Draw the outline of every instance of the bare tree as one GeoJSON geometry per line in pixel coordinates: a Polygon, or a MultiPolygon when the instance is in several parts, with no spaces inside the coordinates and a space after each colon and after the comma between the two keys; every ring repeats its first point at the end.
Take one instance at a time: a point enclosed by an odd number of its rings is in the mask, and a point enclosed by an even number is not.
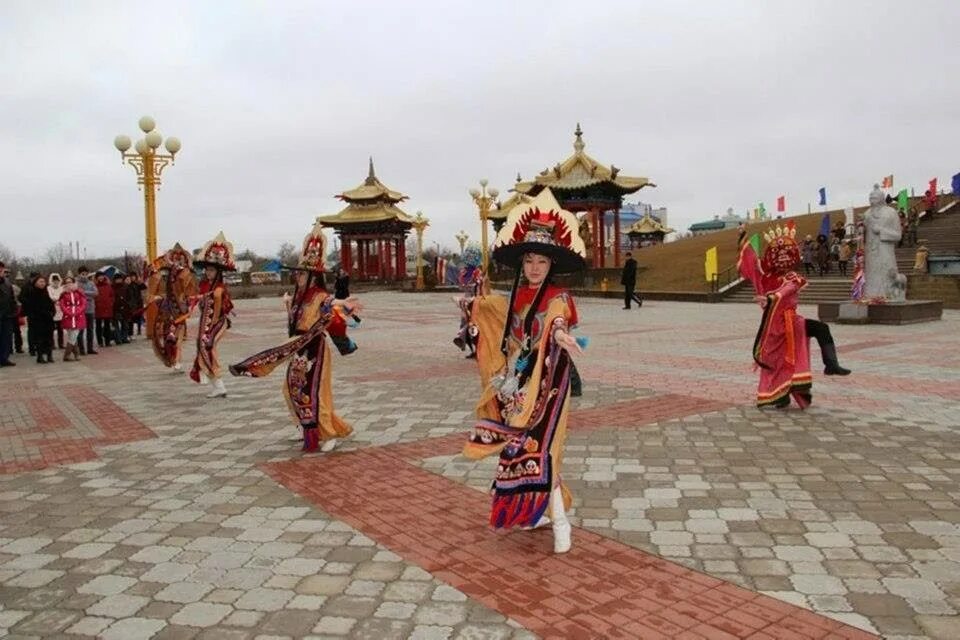
{"type": "Polygon", "coordinates": [[[44,253],[45,261],[52,266],[62,268],[68,260],[72,259],[72,253],[70,244],[59,242],[54,245],[46,249],[44,253]]]}
{"type": "Polygon", "coordinates": [[[277,257],[282,264],[290,265],[294,263],[299,255],[296,247],[292,243],[284,242],[281,245],[278,251],[277,257]]]}
{"type": "Polygon", "coordinates": [[[10,265],[16,262],[16,257],[15,253],[4,244],[0,243],[0,261],[4,262],[5,264],[10,265]]]}

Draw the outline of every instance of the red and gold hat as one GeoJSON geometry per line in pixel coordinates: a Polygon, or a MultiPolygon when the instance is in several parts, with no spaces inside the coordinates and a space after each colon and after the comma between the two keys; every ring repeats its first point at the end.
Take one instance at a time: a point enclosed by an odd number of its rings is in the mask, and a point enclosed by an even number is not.
{"type": "Polygon", "coordinates": [[[192,270],[193,264],[193,259],[189,252],[182,247],[180,243],[176,243],[173,247],[166,252],[162,257],[165,268],[172,268],[176,267],[190,269],[192,270]]]}
{"type": "Polygon", "coordinates": [[[545,189],[530,201],[521,203],[509,212],[505,223],[498,234],[494,247],[493,259],[507,266],[519,268],[526,253],[540,254],[551,258],[553,273],[570,273],[584,268],[586,252],[584,243],[579,234],[579,224],[574,214],[561,208],[550,189],[545,189]]]}
{"type": "Polygon", "coordinates": [[[796,229],[793,220],[788,220],[783,226],[779,225],[771,228],[763,234],[766,245],[761,258],[761,267],[764,273],[781,275],[796,268],[801,261],[801,252],[796,240],[796,229]]]}
{"type": "Polygon", "coordinates": [[[296,266],[288,265],[284,265],[283,268],[289,270],[296,270],[320,273],[324,272],[324,259],[326,252],[327,242],[320,222],[317,222],[311,231],[304,239],[301,252],[296,266]]]}
{"type": "Polygon", "coordinates": [[[233,245],[227,241],[221,230],[214,239],[206,243],[200,252],[199,257],[195,262],[196,266],[204,267],[211,266],[224,271],[237,271],[235,266],[233,245]]]}

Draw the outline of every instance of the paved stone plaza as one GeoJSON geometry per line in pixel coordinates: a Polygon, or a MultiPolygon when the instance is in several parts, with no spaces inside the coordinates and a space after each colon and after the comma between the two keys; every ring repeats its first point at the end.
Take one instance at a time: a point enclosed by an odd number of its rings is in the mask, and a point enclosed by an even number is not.
{"type": "MultiPolygon", "coordinates": [[[[575,496],[573,552],[553,557],[550,531],[493,533],[485,527],[494,461],[470,462],[457,456],[479,389],[475,368],[451,343],[459,316],[448,295],[368,294],[362,327],[351,332],[361,349],[349,358],[334,357],[336,407],[356,431],[336,453],[303,456],[279,391],[280,373],[266,380],[228,379],[229,399],[207,401],[201,388],[161,368],[144,340],[71,363],[39,366],[21,356],[0,378],[0,637],[207,638],[331,637],[382,638],[790,638],[960,638],[960,437],[956,434],[960,404],[960,313],[947,311],[943,322],[903,327],[833,327],[843,364],[855,370],[848,379],[815,378],[811,410],[760,411],[753,407],[750,350],[760,311],[754,306],[647,302],[640,311],[622,311],[618,300],[578,301],[590,349],[577,359],[585,384],[584,397],[574,401],[564,471],[575,496]]],[[[285,339],[285,320],[279,300],[239,301],[233,329],[221,344],[227,363],[285,339]]]]}

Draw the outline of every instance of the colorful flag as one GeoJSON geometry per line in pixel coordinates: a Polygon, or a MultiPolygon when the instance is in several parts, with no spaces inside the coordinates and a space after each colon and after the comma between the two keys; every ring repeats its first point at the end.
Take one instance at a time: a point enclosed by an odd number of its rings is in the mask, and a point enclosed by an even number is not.
{"type": "Polygon", "coordinates": [[[782,195],[777,198],[777,211],[780,212],[785,212],[785,197],[786,196],[782,195]]]}
{"type": "Polygon", "coordinates": [[[952,194],[960,196],[960,172],[952,177],[952,194]]]}
{"type": "Polygon", "coordinates": [[[894,177],[892,173],[890,175],[883,177],[882,188],[889,189],[893,189],[893,179],[894,177]]]}
{"type": "Polygon", "coordinates": [[[905,211],[907,210],[909,202],[909,194],[907,189],[903,189],[899,191],[897,196],[898,206],[899,209],[905,211]]]}
{"type": "Polygon", "coordinates": [[[766,217],[766,212],[764,203],[760,202],[758,206],[759,218],[763,219],[764,218],[766,217]]]}
{"type": "Polygon", "coordinates": [[[705,258],[705,277],[707,282],[713,282],[718,274],[718,262],[717,247],[715,246],[706,251],[705,258]]]}
{"type": "Polygon", "coordinates": [[[829,214],[825,213],[822,219],[818,234],[829,238],[831,231],[830,218],[829,214]]]}
{"type": "Polygon", "coordinates": [[[753,219],[755,220],[759,220],[760,218],[759,208],[754,208],[753,213],[753,219]]]}
{"type": "Polygon", "coordinates": [[[760,265],[759,257],[761,242],[759,234],[753,234],[748,241],[742,247],[739,256],[737,265],[740,275],[752,284],[757,295],[762,294],[762,272],[760,265]]]}
{"type": "Polygon", "coordinates": [[[937,178],[935,177],[929,181],[929,190],[932,196],[937,194],[937,178]]]}
{"type": "Polygon", "coordinates": [[[826,206],[827,202],[826,191],[825,187],[821,187],[819,190],[819,206],[826,206]]]}

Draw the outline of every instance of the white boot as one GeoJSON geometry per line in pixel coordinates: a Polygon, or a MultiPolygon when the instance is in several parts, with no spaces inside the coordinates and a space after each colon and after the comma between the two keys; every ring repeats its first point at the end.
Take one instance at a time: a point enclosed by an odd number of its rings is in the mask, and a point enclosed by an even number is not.
{"type": "Polygon", "coordinates": [[[200,371],[199,376],[199,381],[201,385],[205,385],[209,383],[210,380],[207,375],[200,371]]]}
{"type": "Polygon", "coordinates": [[[216,379],[212,380],[211,385],[213,388],[211,392],[207,396],[208,398],[227,397],[227,391],[221,378],[216,379]]]}
{"type": "Polygon", "coordinates": [[[338,438],[333,438],[323,442],[321,446],[321,452],[330,452],[334,450],[338,443],[338,438]]]}
{"type": "Polygon", "coordinates": [[[556,487],[551,494],[550,510],[554,537],[554,553],[559,554],[568,552],[571,547],[571,526],[566,516],[565,511],[562,492],[560,487],[556,487]]]}
{"type": "Polygon", "coordinates": [[[178,361],[172,366],[173,373],[178,374],[182,373],[182,364],[178,361]]]}

